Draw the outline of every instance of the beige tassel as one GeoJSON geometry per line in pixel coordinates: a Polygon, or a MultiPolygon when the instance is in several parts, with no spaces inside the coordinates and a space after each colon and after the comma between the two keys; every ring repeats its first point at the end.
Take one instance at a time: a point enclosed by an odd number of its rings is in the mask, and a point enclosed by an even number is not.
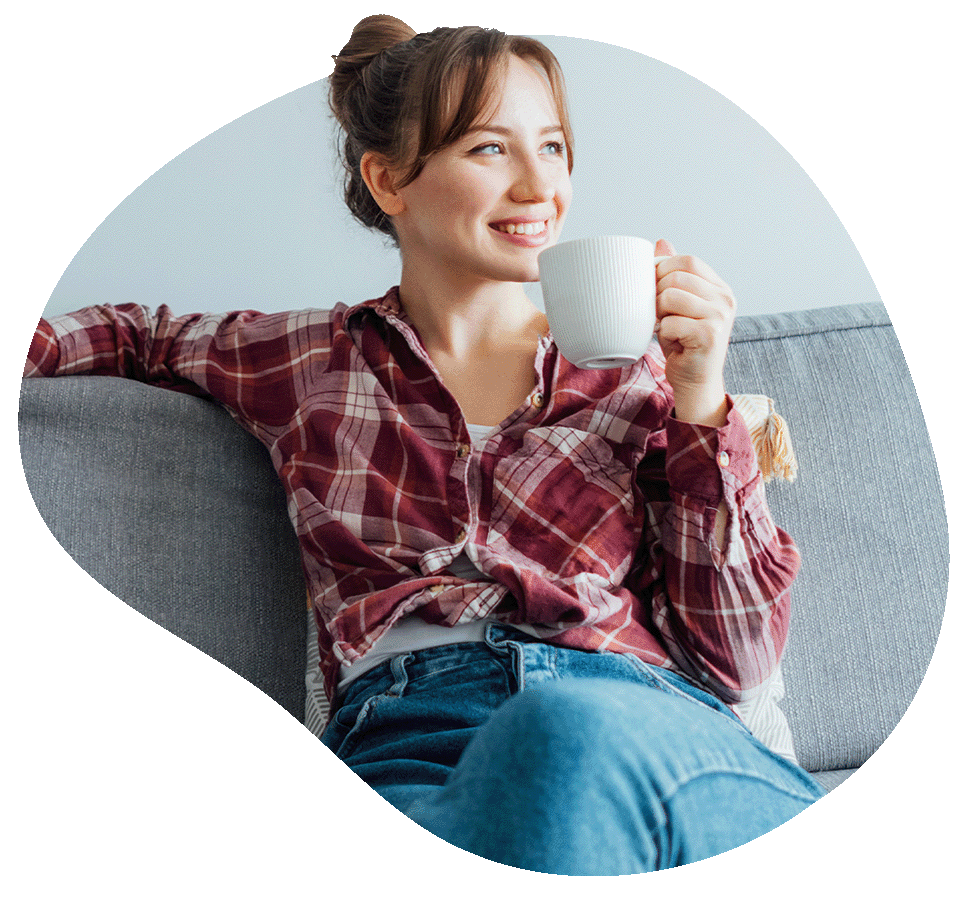
{"type": "Polygon", "coordinates": [[[796,479],[798,467],[791,442],[787,424],[781,415],[776,412],[772,398],[761,395],[731,395],[736,408],[747,426],[758,457],[759,465],[765,482],[771,481],[774,477],[781,477],[790,482],[796,479]]]}

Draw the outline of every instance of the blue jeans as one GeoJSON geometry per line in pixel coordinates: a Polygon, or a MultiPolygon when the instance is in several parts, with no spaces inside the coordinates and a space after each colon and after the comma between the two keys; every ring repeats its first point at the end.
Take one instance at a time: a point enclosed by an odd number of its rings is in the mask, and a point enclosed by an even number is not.
{"type": "Polygon", "coordinates": [[[535,871],[571,875],[621,875],[672,867],[706,858],[748,842],[787,821],[826,793],[806,772],[763,747],[718,698],[696,688],[677,674],[649,665],[628,654],[596,653],[557,648],[502,625],[488,624],[483,643],[452,644],[401,655],[370,670],[348,686],[321,740],[395,808],[449,843],[496,862],[535,871]]]}

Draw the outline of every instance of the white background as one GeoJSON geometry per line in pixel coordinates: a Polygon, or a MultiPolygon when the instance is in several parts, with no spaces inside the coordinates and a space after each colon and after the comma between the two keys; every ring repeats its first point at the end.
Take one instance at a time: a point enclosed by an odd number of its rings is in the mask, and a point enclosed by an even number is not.
{"type": "MultiPolygon", "coordinates": [[[[473,896],[489,891],[593,891],[612,896],[765,893],[775,897],[933,893],[946,874],[950,835],[945,816],[953,799],[947,749],[951,644],[948,622],[923,687],[897,731],[855,777],[796,820],[748,847],[684,870],[585,884],[497,867],[445,847],[343,776],[299,724],[240,679],[150,623],[90,581],[52,540],[35,512],[17,463],[16,408],[19,372],[33,326],[60,275],[89,234],[129,192],[181,150],[245,112],[325,75],[358,18],[381,9],[348,3],[346,14],[291,0],[269,4],[170,0],[157,6],[95,0],[78,4],[41,2],[6,13],[2,53],[6,137],[3,143],[3,283],[2,421],[10,524],[3,541],[6,582],[2,639],[4,747],[0,889],[19,898],[90,892],[102,897],[288,896],[337,892],[473,896]]],[[[896,324],[927,419],[948,495],[951,475],[946,435],[951,330],[949,119],[949,6],[915,0],[899,6],[805,1],[795,6],[744,2],[648,4],[621,20],[617,1],[554,8],[486,1],[473,9],[397,2],[388,10],[421,31],[445,24],[484,24],[519,33],[564,34],[618,43],[667,62],[704,81],[752,115],[790,152],[819,186],[855,241],[896,324]]]]}

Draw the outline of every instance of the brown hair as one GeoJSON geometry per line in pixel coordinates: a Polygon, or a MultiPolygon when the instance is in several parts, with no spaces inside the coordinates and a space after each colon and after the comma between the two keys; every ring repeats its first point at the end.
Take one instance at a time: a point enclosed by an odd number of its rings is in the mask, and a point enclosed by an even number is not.
{"type": "Polygon", "coordinates": [[[397,188],[410,183],[419,175],[429,157],[462,137],[484,111],[488,97],[502,75],[503,65],[510,54],[537,65],[548,78],[565,138],[568,164],[572,170],[572,140],[562,73],[555,55],[537,40],[478,27],[440,28],[428,33],[417,34],[401,20],[384,15],[366,17],[356,25],[347,44],[335,58],[335,66],[329,80],[329,101],[341,128],[341,153],[345,169],[345,203],[362,224],[382,231],[396,241],[394,226],[377,204],[361,177],[360,164],[365,151],[375,153],[401,173],[397,188]]]}

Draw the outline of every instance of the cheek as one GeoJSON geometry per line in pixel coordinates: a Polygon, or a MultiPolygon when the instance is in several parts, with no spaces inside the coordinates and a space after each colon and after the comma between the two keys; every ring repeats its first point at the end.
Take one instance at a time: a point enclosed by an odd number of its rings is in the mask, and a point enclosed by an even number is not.
{"type": "Polygon", "coordinates": [[[471,223],[481,207],[479,198],[471,191],[460,185],[447,186],[433,197],[430,205],[431,217],[438,226],[443,228],[460,227],[465,227],[471,223]]]}
{"type": "Polygon", "coordinates": [[[497,195],[487,188],[486,184],[470,182],[461,182],[453,187],[450,202],[451,209],[462,215],[471,216],[482,216],[488,214],[494,207],[497,195]]]}

